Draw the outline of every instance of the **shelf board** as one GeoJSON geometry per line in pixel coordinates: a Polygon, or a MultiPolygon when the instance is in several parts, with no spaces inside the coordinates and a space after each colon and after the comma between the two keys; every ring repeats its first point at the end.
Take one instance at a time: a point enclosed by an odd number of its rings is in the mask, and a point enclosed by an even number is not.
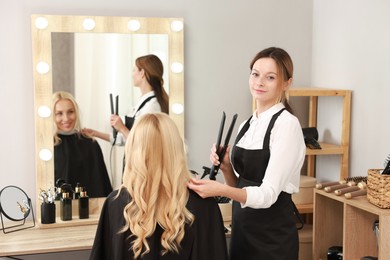
{"type": "Polygon", "coordinates": [[[300,87],[294,88],[294,87],[289,89],[287,93],[289,97],[290,96],[308,96],[306,97],[315,96],[345,96],[351,93],[351,90],[344,90],[334,89],[322,88],[314,87],[298,88],[300,87]]]}
{"type": "Polygon", "coordinates": [[[313,204],[296,204],[297,210],[298,208],[299,213],[304,214],[309,213],[313,213],[313,204]]]}
{"type": "Polygon", "coordinates": [[[335,154],[335,155],[344,153],[344,148],[342,147],[343,146],[326,143],[319,142],[320,145],[322,149],[313,149],[307,148],[306,151],[306,155],[330,155],[335,154]]]}

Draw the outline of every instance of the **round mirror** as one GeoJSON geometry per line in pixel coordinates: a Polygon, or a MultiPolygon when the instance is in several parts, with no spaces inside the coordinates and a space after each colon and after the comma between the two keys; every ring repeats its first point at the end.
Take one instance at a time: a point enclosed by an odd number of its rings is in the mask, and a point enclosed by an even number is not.
{"type": "Polygon", "coordinates": [[[0,212],[7,218],[14,221],[20,221],[26,219],[30,213],[31,201],[30,199],[24,191],[18,187],[14,186],[7,186],[0,191],[0,212]]]}

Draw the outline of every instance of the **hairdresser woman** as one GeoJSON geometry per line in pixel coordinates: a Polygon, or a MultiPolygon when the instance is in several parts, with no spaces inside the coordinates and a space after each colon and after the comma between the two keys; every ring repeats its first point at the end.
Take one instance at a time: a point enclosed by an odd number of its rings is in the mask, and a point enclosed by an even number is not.
{"type": "Polygon", "coordinates": [[[202,197],[225,196],[234,200],[233,205],[232,232],[230,248],[230,259],[237,259],[297,260],[299,243],[295,221],[294,206],[290,195],[299,191],[300,172],[305,156],[305,146],[301,127],[298,120],[292,113],[286,99],[285,92],[291,86],[293,73],[293,63],[287,52],[279,48],[272,47],[259,52],[250,63],[249,89],[256,103],[256,109],[251,117],[247,121],[242,123],[234,145],[231,150],[231,157],[229,157],[230,148],[223,159],[217,156],[215,144],[211,150],[210,160],[215,165],[220,165],[226,184],[214,181],[192,179],[187,186],[198,193],[202,197]]]}

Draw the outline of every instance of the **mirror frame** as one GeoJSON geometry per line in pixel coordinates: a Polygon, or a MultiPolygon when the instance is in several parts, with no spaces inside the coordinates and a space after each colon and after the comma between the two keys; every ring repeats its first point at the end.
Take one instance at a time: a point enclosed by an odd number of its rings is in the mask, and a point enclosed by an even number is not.
{"type": "MultiPolygon", "coordinates": [[[[46,108],[51,108],[52,96],[52,72],[51,68],[52,60],[51,33],[56,32],[79,33],[109,33],[132,34],[164,34],[168,35],[168,63],[170,67],[167,71],[169,79],[169,99],[170,109],[169,113],[171,117],[177,125],[184,141],[184,111],[176,114],[172,108],[179,103],[184,109],[184,73],[182,70],[178,72],[170,68],[177,63],[184,65],[184,37],[183,28],[173,31],[171,25],[178,22],[183,25],[183,18],[157,18],[135,17],[93,16],[72,16],[37,14],[33,14],[31,17],[33,71],[34,85],[35,137],[36,179],[36,193],[38,195],[41,188],[45,190],[54,185],[54,163],[53,124],[49,109],[49,116],[46,108]],[[138,21],[141,25],[139,29],[135,31],[131,31],[128,27],[128,23],[133,20],[138,21]],[[45,62],[48,66],[48,71],[43,73],[38,73],[37,68],[41,62],[45,62]],[[87,19],[92,19],[95,23],[93,28],[84,29],[83,22],[87,19]],[[43,25],[39,29],[36,24],[38,20],[44,21],[43,25]],[[40,110],[46,112],[46,116],[39,115],[40,110]]],[[[90,219],[86,219],[79,220],[73,211],[74,216],[73,220],[64,222],[58,221],[54,224],[39,224],[40,227],[51,227],[93,224],[97,223],[100,214],[101,208],[105,198],[90,198],[90,219]]],[[[40,221],[40,199],[36,195],[36,216],[40,221]]],[[[76,203],[73,203],[74,212],[77,208],[76,203]]],[[[57,220],[59,220],[59,215],[57,214],[57,220]]]]}

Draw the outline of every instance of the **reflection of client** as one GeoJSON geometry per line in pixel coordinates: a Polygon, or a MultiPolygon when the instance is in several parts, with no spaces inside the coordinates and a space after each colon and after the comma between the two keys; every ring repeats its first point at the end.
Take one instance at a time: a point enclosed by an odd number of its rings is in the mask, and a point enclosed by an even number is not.
{"type": "Polygon", "coordinates": [[[74,98],[70,93],[64,92],[57,92],[53,94],[53,105],[55,129],[54,138],[54,153],[55,175],[55,180],[60,178],[75,187],[77,183],[84,187],[90,197],[106,197],[112,190],[106,167],[101,149],[98,143],[92,138],[80,132],[81,129],[79,115],[78,106],[74,98]]]}
{"type": "Polygon", "coordinates": [[[103,206],[91,254],[90,259],[202,259],[227,259],[227,248],[222,219],[219,208],[214,198],[203,199],[194,192],[187,188],[186,184],[190,179],[190,173],[187,167],[186,156],[182,139],[176,126],[170,117],[163,113],[146,114],[138,119],[130,133],[125,147],[126,161],[122,187],[109,195],[103,206]]]}
{"type": "MultiPolygon", "coordinates": [[[[136,60],[132,75],[133,85],[139,87],[141,92],[141,96],[138,102],[130,116],[126,116],[124,121],[117,115],[111,115],[110,123],[118,132],[116,140],[116,144],[123,145],[135,120],[142,115],[149,113],[160,112],[168,113],[169,109],[169,98],[163,86],[163,65],[160,59],[155,55],[152,54],[139,57],[136,60]]],[[[91,129],[84,129],[85,132],[92,136],[97,137],[112,143],[114,142],[113,134],[104,133],[91,129]]]]}

